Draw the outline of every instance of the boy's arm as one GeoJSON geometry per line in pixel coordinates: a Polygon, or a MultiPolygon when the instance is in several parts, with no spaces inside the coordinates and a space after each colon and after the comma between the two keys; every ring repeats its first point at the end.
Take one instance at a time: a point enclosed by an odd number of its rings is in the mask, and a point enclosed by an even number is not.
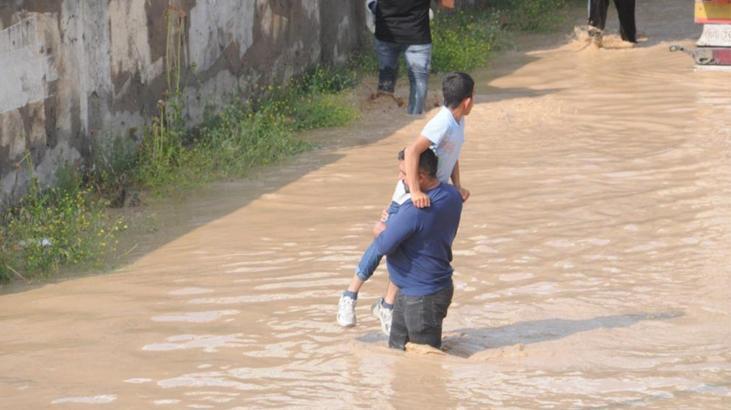
{"type": "Polygon", "coordinates": [[[464,203],[468,199],[470,195],[470,191],[465,188],[461,186],[460,178],[459,163],[459,159],[455,164],[451,176],[452,183],[454,187],[458,189],[461,195],[464,203]]]}
{"type": "Polygon", "coordinates": [[[419,159],[422,153],[432,145],[432,141],[422,135],[420,135],[416,140],[405,149],[405,157],[406,179],[411,195],[411,199],[414,206],[418,208],[422,208],[430,206],[430,200],[428,196],[421,191],[418,180],[419,170],[419,159]]]}

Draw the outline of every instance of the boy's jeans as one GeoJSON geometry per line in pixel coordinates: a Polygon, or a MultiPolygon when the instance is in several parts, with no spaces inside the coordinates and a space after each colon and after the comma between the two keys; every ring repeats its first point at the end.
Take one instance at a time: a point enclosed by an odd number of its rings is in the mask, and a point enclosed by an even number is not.
{"type": "Polygon", "coordinates": [[[398,60],[401,53],[403,53],[407,64],[410,83],[410,89],[408,109],[408,113],[414,115],[422,114],[426,100],[431,60],[432,44],[409,45],[386,42],[375,39],[375,49],[378,61],[379,71],[379,79],[378,90],[393,93],[395,88],[396,77],[398,69],[398,60]]]}
{"type": "MultiPolygon", "coordinates": [[[[373,275],[384,255],[377,252],[374,239],[364,253],[355,271],[355,272],[359,279],[365,282],[373,275]]],[[[396,202],[391,202],[387,210],[390,220],[390,216],[398,211],[399,206],[396,202]]]]}
{"type": "Polygon", "coordinates": [[[379,264],[384,255],[378,253],[377,249],[375,245],[375,241],[373,241],[366,250],[363,255],[357,267],[355,272],[359,279],[365,282],[372,276],[379,264]]]}

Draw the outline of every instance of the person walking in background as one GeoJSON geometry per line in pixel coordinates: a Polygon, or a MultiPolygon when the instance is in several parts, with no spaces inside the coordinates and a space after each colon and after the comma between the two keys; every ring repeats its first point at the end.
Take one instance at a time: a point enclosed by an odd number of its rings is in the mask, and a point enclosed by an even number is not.
{"type": "MultiPolygon", "coordinates": [[[[407,112],[413,115],[419,115],[423,113],[426,100],[429,74],[431,66],[432,41],[431,37],[429,13],[431,0],[374,0],[366,4],[375,16],[375,47],[378,63],[378,89],[376,97],[384,95],[394,97],[400,55],[403,54],[407,64],[410,89],[407,112]]],[[[438,0],[441,6],[450,9],[454,7],[454,0],[438,0]]]]}
{"type": "MultiPolygon", "coordinates": [[[[598,47],[602,46],[603,31],[605,27],[609,4],[609,0],[589,0],[588,7],[588,15],[589,35],[592,39],[593,43],[598,47]]],[[[618,13],[620,28],[620,33],[622,40],[633,43],[637,43],[637,39],[635,15],[635,0],[614,0],[615,5],[618,13]]]]}

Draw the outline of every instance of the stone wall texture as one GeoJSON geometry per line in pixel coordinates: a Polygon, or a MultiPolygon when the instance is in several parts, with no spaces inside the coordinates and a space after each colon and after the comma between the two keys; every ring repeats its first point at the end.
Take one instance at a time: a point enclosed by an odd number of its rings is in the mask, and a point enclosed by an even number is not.
{"type": "Polygon", "coordinates": [[[1,0],[0,5],[0,205],[20,196],[33,174],[45,184],[53,183],[56,170],[63,164],[80,165],[89,160],[95,141],[118,136],[139,139],[146,123],[157,111],[157,103],[166,92],[166,55],[170,12],[184,17],[182,92],[186,102],[186,118],[192,125],[201,120],[206,105],[218,106],[233,94],[250,95],[258,86],[281,82],[317,64],[341,63],[366,41],[363,1],[358,0],[1,0]]]}

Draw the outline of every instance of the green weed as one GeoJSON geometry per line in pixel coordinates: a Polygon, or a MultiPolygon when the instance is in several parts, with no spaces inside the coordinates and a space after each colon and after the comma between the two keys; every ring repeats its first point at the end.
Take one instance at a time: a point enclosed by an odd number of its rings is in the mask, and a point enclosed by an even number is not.
{"type": "Polygon", "coordinates": [[[441,12],[436,14],[432,26],[432,39],[433,43],[432,66],[434,72],[465,71],[470,71],[485,64],[491,52],[499,44],[501,32],[499,21],[499,12],[470,10],[450,13],[441,12]]]}
{"type": "Polygon", "coordinates": [[[490,6],[504,15],[502,21],[507,29],[520,31],[535,32],[545,32],[555,28],[563,19],[563,12],[569,4],[577,3],[577,0],[491,0],[490,6]]]}
{"type": "Polygon", "coordinates": [[[137,162],[137,171],[134,179],[140,186],[169,194],[171,189],[179,190],[218,178],[243,176],[254,166],[265,165],[308,149],[309,145],[296,137],[297,131],[326,127],[342,126],[358,117],[358,110],[347,98],[347,90],[357,84],[357,76],[352,70],[328,69],[320,67],[294,79],[286,87],[271,87],[248,103],[236,100],[221,109],[218,114],[210,116],[192,133],[187,133],[179,119],[181,107],[176,104],[160,104],[160,113],[145,134],[137,162]],[[191,142],[183,146],[183,140],[191,142]]]}
{"type": "Polygon", "coordinates": [[[56,272],[61,265],[75,265],[96,262],[109,252],[115,250],[117,233],[126,227],[122,221],[110,218],[105,211],[108,203],[95,197],[88,188],[82,188],[80,177],[68,168],[59,172],[61,179],[56,187],[42,192],[36,179],[31,182],[29,191],[17,205],[4,211],[0,217],[0,282],[20,277],[28,279],[56,272]]]}

